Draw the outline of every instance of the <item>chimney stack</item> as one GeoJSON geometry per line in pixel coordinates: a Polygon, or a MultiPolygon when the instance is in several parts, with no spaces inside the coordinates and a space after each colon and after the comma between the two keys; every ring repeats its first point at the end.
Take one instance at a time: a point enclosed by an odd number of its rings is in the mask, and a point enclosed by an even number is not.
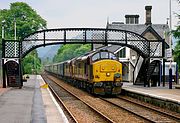
{"type": "Polygon", "coordinates": [[[146,23],[144,24],[148,25],[152,24],[151,21],[151,12],[152,6],[145,6],[146,14],[146,23]]]}

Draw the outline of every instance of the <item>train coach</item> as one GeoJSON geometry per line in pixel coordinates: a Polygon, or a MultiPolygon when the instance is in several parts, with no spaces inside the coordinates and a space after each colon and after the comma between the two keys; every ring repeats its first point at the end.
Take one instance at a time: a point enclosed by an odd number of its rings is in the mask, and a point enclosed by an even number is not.
{"type": "Polygon", "coordinates": [[[122,65],[123,64],[118,61],[116,56],[111,52],[107,50],[98,50],[100,51],[96,51],[88,53],[87,54],[77,58],[63,62],[45,66],[45,71],[49,73],[54,74],[62,79],[64,79],[74,85],[80,88],[82,88],[93,94],[104,95],[108,94],[112,95],[116,95],[120,93],[121,93],[122,81],[122,65]]]}

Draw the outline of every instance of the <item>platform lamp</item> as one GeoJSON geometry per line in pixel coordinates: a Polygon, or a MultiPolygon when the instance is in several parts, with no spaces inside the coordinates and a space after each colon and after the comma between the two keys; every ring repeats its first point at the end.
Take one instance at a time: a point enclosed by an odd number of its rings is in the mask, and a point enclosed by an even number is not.
{"type": "Polygon", "coordinates": [[[4,20],[2,20],[2,39],[4,39],[4,25],[6,21],[4,20]]]}
{"type": "MultiPolygon", "coordinates": [[[[171,55],[169,67],[169,89],[172,89],[172,37],[170,33],[170,37],[169,36],[170,40],[169,44],[170,46],[170,55],[171,55]]],[[[171,0],[169,0],[169,20],[170,32],[171,32],[172,28],[172,22],[171,9],[171,0]]]]}
{"type": "MultiPolygon", "coordinates": [[[[6,88],[6,81],[3,80],[5,80],[5,76],[3,75],[4,73],[3,67],[4,68],[3,66],[4,62],[1,58],[2,63],[1,64],[1,68],[0,72],[1,70],[0,75],[3,79],[2,83],[3,81],[3,88],[6,88]]],[[[2,42],[5,37],[5,27],[4,29],[5,25],[5,22],[7,21],[3,20],[2,19],[1,25],[2,23],[2,42]]]]}
{"type": "Polygon", "coordinates": [[[16,52],[17,54],[16,47],[16,38],[17,40],[16,36],[17,32],[16,27],[16,19],[14,17],[14,37],[15,43],[14,41],[15,45],[15,58],[16,56],[16,52]]]}

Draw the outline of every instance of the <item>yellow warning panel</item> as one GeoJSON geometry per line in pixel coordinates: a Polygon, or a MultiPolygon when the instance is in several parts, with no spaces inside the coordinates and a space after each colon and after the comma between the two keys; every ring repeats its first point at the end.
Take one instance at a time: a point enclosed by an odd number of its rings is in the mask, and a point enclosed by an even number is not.
{"type": "Polygon", "coordinates": [[[48,88],[48,84],[43,84],[45,85],[39,86],[42,88],[48,88]]]}

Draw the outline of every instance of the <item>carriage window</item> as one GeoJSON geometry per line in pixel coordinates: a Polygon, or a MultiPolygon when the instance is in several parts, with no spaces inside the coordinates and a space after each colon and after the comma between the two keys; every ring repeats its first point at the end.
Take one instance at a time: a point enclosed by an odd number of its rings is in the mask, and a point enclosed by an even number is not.
{"type": "Polygon", "coordinates": [[[117,59],[115,55],[111,53],[109,53],[109,58],[111,59],[115,59],[113,60],[117,59]]]}
{"type": "Polygon", "coordinates": [[[97,54],[96,54],[92,57],[92,61],[94,61],[101,58],[100,57],[99,53],[98,52],[97,54]]]}
{"type": "Polygon", "coordinates": [[[104,58],[108,58],[108,52],[101,52],[101,58],[103,59],[104,58]]]}

